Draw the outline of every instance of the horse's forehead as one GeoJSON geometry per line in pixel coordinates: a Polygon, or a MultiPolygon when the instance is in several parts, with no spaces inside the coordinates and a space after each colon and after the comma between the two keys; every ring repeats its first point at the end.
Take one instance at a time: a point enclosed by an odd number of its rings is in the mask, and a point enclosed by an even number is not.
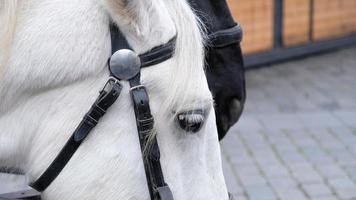
{"type": "Polygon", "coordinates": [[[103,0],[110,16],[119,27],[134,50],[138,53],[146,52],[152,48],[168,42],[177,32],[176,28],[173,22],[172,17],[168,11],[165,1],[161,0],[129,1],[126,3],[117,3],[121,1],[113,0],[103,0]]]}

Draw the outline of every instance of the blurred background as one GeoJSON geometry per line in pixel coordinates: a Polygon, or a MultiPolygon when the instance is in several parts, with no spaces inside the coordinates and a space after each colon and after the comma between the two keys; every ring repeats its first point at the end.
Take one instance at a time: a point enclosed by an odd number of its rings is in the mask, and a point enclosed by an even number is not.
{"type": "Polygon", "coordinates": [[[240,23],[244,31],[242,46],[246,67],[247,100],[244,112],[240,120],[230,131],[222,143],[223,165],[228,187],[238,200],[348,200],[356,198],[356,6],[356,0],[228,0],[231,9],[236,21],[240,23]]]}

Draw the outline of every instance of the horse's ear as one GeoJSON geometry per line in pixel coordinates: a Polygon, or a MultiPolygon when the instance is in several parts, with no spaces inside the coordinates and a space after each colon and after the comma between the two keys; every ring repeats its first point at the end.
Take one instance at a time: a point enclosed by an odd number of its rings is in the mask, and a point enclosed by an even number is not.
{"type": "Polygon", "coordinates": [[[177,33],[172,19],[169,17],[170,15],[164,2],[166,0],[100,0],[102,1],[112,20],[121,30],[134,50],[145,51],[149,50],[152,46],[156,46],[162,44],[162,42],[167,42],[177,33]]]}
{"type": "Polygon", "coordinates": [[[129,26],[133,29],[142,29],[142,28],[147,21],[148,20],[149,12],[152,12],[152,9],[150,9],[153,3],[152,0],[102,0],[106,9],[107,9],[113,22],[120,26],[129,26]]]}
{"type": "Polygon", "coordinates": [[[105,6],[110,13],[110,14],[113,18],[120,17],[120,18],[125,17],[129,17],[130,9],[130,7],[134,7],[129,5],[134,3],[132,2],[134,1],[124,0],[102,0],[105,6]]]}
{"type": "Polygon", "coordinates": [[[18,5],[18,1],[16,0],[6,1],[0,0],[0,22],[1,26],[0,31],[0,79],[2,74],[2,73],[8,59],[12,41],[16,27],[17,15],[18,5]]]}

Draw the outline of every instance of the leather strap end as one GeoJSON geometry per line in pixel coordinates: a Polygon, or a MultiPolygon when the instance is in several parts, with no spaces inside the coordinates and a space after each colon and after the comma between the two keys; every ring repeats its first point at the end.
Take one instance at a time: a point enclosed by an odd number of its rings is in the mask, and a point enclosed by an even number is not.
{"type": "Polygon", "coordinates": [[[155,191],[156,192],[155,196],[155,200],[174,200],[172,192],[168,185],[165,186],[156,188],[155,191]]]}

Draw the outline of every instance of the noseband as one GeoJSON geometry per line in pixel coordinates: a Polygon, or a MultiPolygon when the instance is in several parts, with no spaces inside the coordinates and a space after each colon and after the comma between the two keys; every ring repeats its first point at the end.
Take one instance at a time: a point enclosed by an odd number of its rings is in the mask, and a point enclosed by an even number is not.
{"type": "MultiPolygon", "coordinates": [[[[149,99],[145,86],[141,84],[140,77],[141,68],[151,66],[166,61],[172,57],[175,49],[176,36],[164,45],[158,46],[145,53],[138,55],[135,53],[123,35],[114,24],[111,28],[112,55],[108,63],[110,72],[110,76],[103,89],[99,92],[99,96],[84,117],[60,152],[40,177],[27,188],[17,192],[0,195],[0,199],[28,199],[32,197],[34,199],[39,199],[39,192],[43,192],[57,177],[69,161],[81,144],[92,130],[98,123],[101,117],[103,117],[108,109],[113,105],[121,93],[122,87],[121,81],[128,81],[130,85],[130,93],[135,113],[137,129],[142,155],[153,129],[154,120],[150,110],[149,99]]],[[[173,196],[169,187],[165,182],[160,162],[160,150],[155,135],[150,142],[152,146],[146,156],[143,156],[143,160],[149,193],[152,200],[173,200],[173,196]]]]}

